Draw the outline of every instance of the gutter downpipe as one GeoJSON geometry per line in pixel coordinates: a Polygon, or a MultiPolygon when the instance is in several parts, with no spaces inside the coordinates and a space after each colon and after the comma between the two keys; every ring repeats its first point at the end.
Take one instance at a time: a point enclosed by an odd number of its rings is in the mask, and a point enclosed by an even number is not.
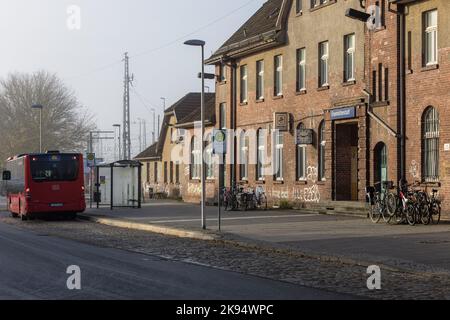
{"type": "Polygon", "coordinates": [[[406,135],[406,107],[405,103],[406,97],[405,69],[405,6],[399,4],[397,9],[399,16],[399,60],[399,95],[400,121],[399,125],[400,141],[400,153],[399,166],[400,170],[399,175],[401,181],[405,181],[406,177],[406,145],[405,141],[406,135]]]}

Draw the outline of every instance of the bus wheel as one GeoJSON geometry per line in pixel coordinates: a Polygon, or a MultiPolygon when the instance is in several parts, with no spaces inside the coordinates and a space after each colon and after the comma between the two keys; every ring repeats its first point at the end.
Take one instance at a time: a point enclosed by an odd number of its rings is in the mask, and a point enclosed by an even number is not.
{"type": "Polygon", "coordinates": [[[26,215],[22,214],[21,213],[20,217],[22,221],[27,221],[28,219],[28,217],[26,215]]]}
{"type": "Polygon", "coordinates": [[[20,216],[18,214],[14,213],[11,212],[11,216],[14,218],[18,218],[20,216]]]}

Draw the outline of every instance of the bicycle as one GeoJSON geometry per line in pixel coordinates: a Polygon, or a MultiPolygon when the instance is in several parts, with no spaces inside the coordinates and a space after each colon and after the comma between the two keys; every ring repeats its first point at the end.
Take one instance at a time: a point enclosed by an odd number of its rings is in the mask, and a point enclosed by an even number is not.
{"type": "Polygon", "coordinates": [[[375,183],[375,187],[369,187],[366,189],[368,200],[370,206],[369,213],[369,217],[373,223],[378,223],[382,217],[385,223],[389,223],[392,218],[387,209],[387,196],[393,184],[391,181],[386,181],[382,182],[375,183]],[[381,190],[380,192],[376,189],[381,190]]]}
{"type": "Polygon", "coordinates": [[[404,223],[406,221],[410,226],[414,226],[417,222],[417,218],[419,215],[419,209],[417,200],[413,191],[410,190],[411,185],[408,185],[406,181],[400,181],[398,189],[398,195],[391,192],[388,196],[389,199],[388,202],[395,203],[395,209],[388,205],[388,209],[393,217],[395,222],[398,224],[404,223]]]}
{"type": "Polygon", "coordinates": [[[439,191],[437,189],[433,189],[429,201],[430,218],[430,222],[431,222],[436,225],[440,223],[442,207],[441,209],[441,201],[437,196],[439,191]]]}

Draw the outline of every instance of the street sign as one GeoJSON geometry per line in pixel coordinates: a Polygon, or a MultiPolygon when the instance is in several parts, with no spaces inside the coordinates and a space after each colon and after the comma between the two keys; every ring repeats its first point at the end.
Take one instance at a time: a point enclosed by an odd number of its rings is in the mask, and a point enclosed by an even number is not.
{"type": "Polygon", "coordinates": [[[345,107],[347,108],[342,108],[331,110],[331,120],[338,120],[347,119],[351,119],[356,117],[356,108],[354,107],[345,107]]]}
{"type": "Polygon", "coordinates": [[[227,134],[226,130],[216,129],[214,129],[213,134],[213,150],[214,154],[225,154],[226,150],[227,138],[226,139],[227,134]]]}
{"type": "Polygon", "coordinates": [[[95,153],[89,153],[86,155],[87,165],[89,167],[94,167],[95,165],[95,153]]]}

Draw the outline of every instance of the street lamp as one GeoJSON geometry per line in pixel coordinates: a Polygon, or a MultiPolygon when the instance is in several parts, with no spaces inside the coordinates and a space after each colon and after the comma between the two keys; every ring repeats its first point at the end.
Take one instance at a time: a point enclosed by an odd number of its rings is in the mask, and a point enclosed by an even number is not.
{"type": "Polygon", "coordinates": [[[40,143],[39,152],[42,153],[42,114],[43,106],[38,104],[32,105],[31,109],[39,109],[39,117],[40,121],[39,130],[39,137],[40,143]]]}
{"type": "Polygon", "coordinates": [[[118,140],[119,142],[119,159],[117,160],[120,160],[121,150],[121,125],[119,124],[114,124],[113,127],[118,128],[119,132],[118,140]]]}
{"type": "Polygon", "coordinates": [[[205,63],[204,58],[204,53],[205,41],[201,40],[189,40],[183,43],[186,45],[201,47],[201,81],[201,140],[201,174],[201,208],[202,228],[206,230],[205,207],[205,172],[203,155],[204,153],[204,147],[203,138],[205,129],[204,125],[205,115],[204,105],[205,89],[205,72],[204,67],[205,63]]]}

